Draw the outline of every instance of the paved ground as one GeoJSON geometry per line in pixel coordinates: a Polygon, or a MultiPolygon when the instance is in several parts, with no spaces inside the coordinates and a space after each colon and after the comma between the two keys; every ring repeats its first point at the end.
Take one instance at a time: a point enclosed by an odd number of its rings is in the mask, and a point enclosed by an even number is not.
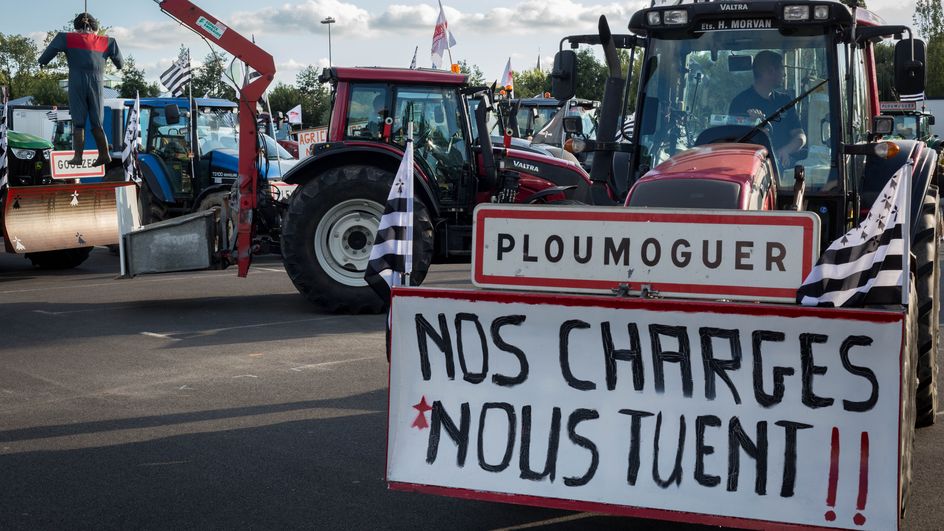
{"type": "MultiPolygon", "coordinates": [[[[22,259],[0,253],[0,529],[299,528],[336,529],[693,529],[697,527],[387,491],[383,480],[385,444],[386,379],[382,316],[332,316],[316,312],[295,292],[277,259],[259,260],[248,279],[236,279],[233,270],[116,280],[117,257],[100,249],[78,270],[52,274],[35,271],[22,259]]],[[[903,527],[932,530],[944,528],[941,475],[944,458],[944,424],[918,432],[913,505],[903,527]]],[[[466,285],[468,266],[438,266],[429,278],[430,285],[466,285]]]]}

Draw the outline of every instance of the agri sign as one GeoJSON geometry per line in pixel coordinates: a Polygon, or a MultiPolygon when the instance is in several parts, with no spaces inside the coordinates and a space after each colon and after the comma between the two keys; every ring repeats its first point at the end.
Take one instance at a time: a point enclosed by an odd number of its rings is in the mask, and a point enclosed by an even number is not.
{"type": "MultiPolygon", "coordinates": [[[[755,528],[786,524],[821,527],[894,529],[898,526],[899,468],[899,445],[900,352],[903,334],[903,314],[894,312],[805,308],[789,305],[511,292],[396,288],[391,305],[391,358],[387,480],[392,488],[464,497],[713,524],[755,528]]],[[[518,277],[601,281],[606,277],[604,258],[581,275],[524,270],[518,277]]],[[[576,220],[597,210],[564,213],[565,224],[545,219],[545,229],[560,235],[564,224],[579,232],[576,220]]],[[[736,240],[744,235],[725,230],[714,233],[737,264],[736,240]]],[[[519,256],[516,268],[524,265],[523,238],[537,229],[518,227],[511,253],[519,256]]],[[[565,249],[561,260],[607,252],[604,245],[565,249]]],[[[497,257],[498,234],[491,234],[475,248],[497,257]]],[[[766,272],[766,253],[752,253],[754,269],[766,272]]],[[[632,268],[634,249],[642,249],[631,235],[626,250],[632,268]]],[[[618,236],[597,220],[598,235],[618,236]]],[[[785,272],[790,270],[789,247],[782,257],[785,272]]],[[[744,272],[744,286],[754,278],[744,272]]]]}

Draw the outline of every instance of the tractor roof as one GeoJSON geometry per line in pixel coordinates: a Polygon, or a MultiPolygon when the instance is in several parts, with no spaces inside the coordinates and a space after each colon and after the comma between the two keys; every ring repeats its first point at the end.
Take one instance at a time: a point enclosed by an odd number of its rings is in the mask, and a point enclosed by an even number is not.
{"type": "Polygon", "coordinates": [[[467,84],[467,76],[463,74],[455,74],[451,72],[442,70],[375,67],[334,67],[324,70],[319,79],[323,82],[352,81],[363,81],[405,83],[418,83],[460,86],[467,84]]]}

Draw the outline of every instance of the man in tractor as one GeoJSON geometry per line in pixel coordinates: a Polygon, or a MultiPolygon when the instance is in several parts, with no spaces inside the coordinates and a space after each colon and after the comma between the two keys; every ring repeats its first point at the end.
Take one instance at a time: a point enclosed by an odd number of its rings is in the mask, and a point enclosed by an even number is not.
{"type": "Polygon", "coordinates": [[[90,122],[91,129],[99,154],[93,165],[97,166],[107,164],[111,160],[106,136],[102,126],[103,116],[103,78],[106,60],[110,59],[117,68],[122,69],[123,59],[115,39],[97,34],[99,22],[87,12],[77,15],[73,24],[75,32],[57,34],[38,60],[40,66],[45,66],[60,52],[65,53],[69,68],[68,94],[69,98],[69,109],[73,123],[73,137],[74,157],[68,163],[76,166],[82,164],[82,154],[85,142],[85,124],[87,118],[90,122]]]}
{"type": "MultiPolygon", "coordinates": [[[[753,119],[762,120],[793,99],[789,94],[776,90],[783,86],[785,77],[783,57],[776,52],[765,50],[757,53],[753,59],[752,69],[754,82],[751,86],[733,98],[729,108],[729,115],[748,116],[753,119]]],[[[778,121],[772,122],[769,132],[775,154],[782,167],[787,167],[797,161],[791,157],[805,146],[806,138],[795,109],[791,108],[783,113],[778,121]]]]}
{"type": "Polygon", "coordinates": [[[380,93],[373,99],[373,106],[374,112],[365,129],[370,138],[375,139],[380,139],[383,133],[384,121],[386,117],[386,112],[385,108],[386,102],[386,93],[380,93]]]}

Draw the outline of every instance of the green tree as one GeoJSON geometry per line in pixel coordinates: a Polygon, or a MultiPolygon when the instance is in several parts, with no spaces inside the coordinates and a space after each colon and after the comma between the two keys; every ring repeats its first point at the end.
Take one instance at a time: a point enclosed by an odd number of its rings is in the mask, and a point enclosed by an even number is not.
{"type": "Polygon", "coordinates": [[[29,91],[36,105],[47,105],[68,106],[68,96],[65,90],[60,87],[59,82],[62,77],[58,74],[46,72],[39,72],[31,81],[29,91]]]}
{"type": "Polygon", "coordinates": [[[916,0],[915,11],[913,18],[917,31],[927,42],[926,56],[927,60],[926,73],[926,95],[933,98],[944,97],[944,7],[941,0],[916,0]]]}
{"type": "Polygon", "coordinates": [[[597,60],[590,48],[582,48],[577,53],[577,66],[576,97],[597,101],[602,100],[603,93],[606,80],[609,76],[608,69],[604,64],[597,60]]]}
{"type": "Polygon", "coordinates": [[[30,94],[31,85],[38,70],[37,58],[39,54],[35,44],[27,36],[0,33],[0,85],[8,85],[11,98],[21,97],[30,94]]]}
{"type": "Polygon", "coordinates": [[[194,98],[205,96],[230,100],[238,99],[235,90],[224,81],[223,74],[228,63],[226,54],[210,52],[204,59],[202,67],[196,69],[196,73],[191,80],[191,90],[194,98]]]}
{"type": "Polygon", "coordinates": [[[296,75],[296,84],[300,100],[291,106],[302,104],[302,111],[303,127],[314,127],[327,125],[330,117],[331,105],[331,94],[328,85],[319,81],[319,72],[315,66],[310,65],[296,75]]]}
{"type": "Polygon", "coordinates": [[[915,10],[913,18],[918,33],[927,39],[930,40],[944,32],[944,7],[942,7],[942,0],[917,0],[915,6],[915,10]]]}
{"type": "Polygon", "coordinates": [[[469,85],[474,86],[483,86],[487,84],[484,74],[480,68],[476,64],[469,65],[466,60],[459,60],[458,62],[460,69],[460,73],[467,75],[469,85]]]}
{"type": "Polygon", "coordinates": [[[513,80],[516,96],[520,98],[527,98],[542,95],[551,89],[550,76],[545,72],[536,68],[526,71],[513,73],[513,80]]]}
{"type": "Polygon", "coordinates": [[[147,83],[145,79],[145,70],[137,68],[133,56],[126,57],[125,63],[121,72],[122,82],[118,88],[120,97],[127,98],[133,98],[138,94],[142,97],[157,97],[160,93],[160,89],[156,83],[147,83]]]}

